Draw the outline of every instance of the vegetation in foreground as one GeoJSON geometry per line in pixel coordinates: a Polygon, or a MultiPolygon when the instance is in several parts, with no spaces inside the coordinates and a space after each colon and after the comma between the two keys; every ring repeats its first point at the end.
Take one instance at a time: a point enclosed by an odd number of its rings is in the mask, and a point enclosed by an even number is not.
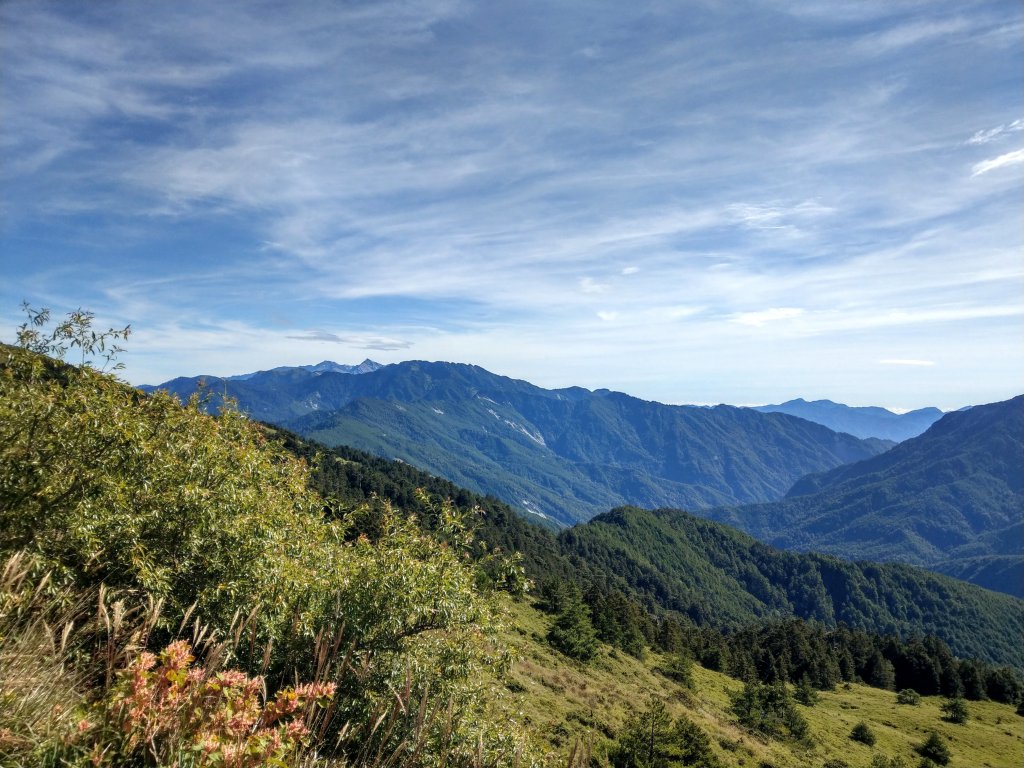
{"type": "Polygon", "coordinates": [[[494,634],[501,625],[494,587],[521,588],[516,567],[491,564],[492,584],[481,585],[469,554],[476,544],[450,505],[438,506],[432,536],[385,504],[335,509],[309,487],[308,467],[266,439],[264,429],[232,411],[209,417],[196,399],[185,405],[167,395],[147,396],[88,366],[73,367],[53,359],[79,347],[84,357],[104,349],[124,332],[94,333],[89,313],[78,313],[48,332],[46,313],[35,313],[18,334],[24,348],[5,348],[0,366],[0,546],[13,574],[0,601],[4,712],[11,713],[0,729],[4,765],[152,764],[247,765],[270,759],[310,759],[322,751],[338,765],[500,765],[535,762],[513,729],[493,714],[509,658],[494,634]],[[217,742],[239,736],[242,725],[256,740],[215,748],[217,742]],[[40,699],[38,684],[53,690],[40,699]],[[199,710],[196,723],[183,714],[199,710]]]}

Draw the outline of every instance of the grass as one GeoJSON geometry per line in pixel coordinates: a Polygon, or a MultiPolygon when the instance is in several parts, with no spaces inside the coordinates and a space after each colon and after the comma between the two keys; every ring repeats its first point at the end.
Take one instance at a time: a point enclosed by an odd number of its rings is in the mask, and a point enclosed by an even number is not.
{"type": "Polygon", "coordinates": [[[914,749],[933,730],[945,740],[953,756],[950,766],[968,768],[1018,768],[1024,764],[1024,719],[1009,705],[986,702],[969,702],[970,718],[963,726],[942,721],[941,697],[923,697],[920,706],[897,705],[895,692],[854,684],[821,693],[817,706],[799,708],[810,724],[810,738],[804,742],[768,741],[752,736],[737,725],[729,709],[729,693],[740,689],[743,684],[725,675],[694,665],[694,689],[686,690],[657,671],[666,661],[658,654],[650,654],[642,661],[604,646],[595,660],[585,666],[572,661],[550,648],[544,640],[551,619],[524,602],[510,603],[509,641],[519,648],[520,658],[511,671],[522,719],[534,730],[541,746],[562,756],[577,742],[587,747],[599,764],[615,734],[633,710],[644,707],[652,695],[664,699],[674,715],[685,713],[707,732],[723,765],[756,768],[766,763],[779,768],[820,768],[827,759],[842,759],[852,768],[869,768],[873,755],[899,756],[911,767],[921,762],[914,749]],[[876,734],[877,742],[872,748],[848,738],[856,723],[863,722],[876,734]]]}

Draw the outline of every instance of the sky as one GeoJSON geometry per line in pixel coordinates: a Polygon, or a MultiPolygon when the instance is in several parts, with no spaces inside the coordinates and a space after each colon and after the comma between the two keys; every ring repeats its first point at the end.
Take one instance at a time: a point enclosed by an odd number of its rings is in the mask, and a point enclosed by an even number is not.
{"type": "Polygon", "coordinates": [[[0,339],[12,340],[23,301],[61,313],[84,306],[102,327],[132,325],[122,375],[132,383],[157,383],[179,375],[227,375],[298,363],[421,360],[463,361],[546,387],[604,387],[663,402],[759,404],[801,397],[900,409],[993,402],[1024,391],[1024,3],[933,1],[465,2],[458,0],[376,0],[372,2],[6,2],[0,3],[0,339]]]}

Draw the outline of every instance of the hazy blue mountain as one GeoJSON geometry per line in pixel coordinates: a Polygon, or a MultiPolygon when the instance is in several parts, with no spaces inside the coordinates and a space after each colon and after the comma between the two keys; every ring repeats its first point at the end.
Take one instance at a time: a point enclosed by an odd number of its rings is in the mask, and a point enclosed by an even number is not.
{"type": "Polygon", "coordinates": [[[826,426],[835,431],[848,433],[861,438],[875,437],[899,442],[921,434],[944,415],[940,409],[930,407],[899,414],[880,407],[853,407],[827,400],[807,401],[803,399],[794,399],[781,404],[758,406],[754,409],[759,411],[787,413],[826,426]]]}
{"type": "Polygon", "coordinates": [[[781,502],[710,511],[709,517],[735,525],[776,546],[835,553],[849,557],[904,561],[926,566],[1024,597],[1024,582],[1019,577],[1024,571],[1024,395],[1010,400],[946,414],[925,433],[900,444],[884,454],[799,480],[781,502]]]}
{"type": "MultiPolygon", "coordinates": [[[[877,440],[865,441],[795,417],[727,406],[711,408],[663,405],[604,390],[571,389],[547,390],[466,364],[405,362],[357,376],[292,369],[259,373],[245,380],[206,379],[214,407],[221,395],[231,395],[252,417],[286,427],[328,445],[349,445],[391,458],[398,458],[478,492],[490,493],[522,509],[566,523],[578,522],[620,504],[696,508],[780,499],[798,478],[874,455],[891,445],[877,440]]],[[[199,377],[168,382],[160,386],[186,397],[198,387],[199,377]]]]}

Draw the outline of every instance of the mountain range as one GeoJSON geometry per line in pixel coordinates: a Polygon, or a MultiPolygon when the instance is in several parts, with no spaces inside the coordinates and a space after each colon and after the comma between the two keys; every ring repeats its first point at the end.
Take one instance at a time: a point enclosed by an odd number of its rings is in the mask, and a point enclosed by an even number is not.
{"type": "Polygon", "coordinates": [[[853,407],[827,400],[809,401],[799,398],[779,404],[756,406],[755,411],[786,413],[824,425],[837,432],[843,432],[862,438],[875,437],[899,442],[921,434],[944,414],[939,408],[929,407],[898,414],[881,407],[853,407]]]}
{"type": "Polygon", "coordinates": [[[1013,399],[946,414],[924,433],[883,454],[799,480],[781,502],[708,511],[706,515],[738,527],[767,542],[781,547],[837,553],[844,556],[916,563],[1024,598],[1024,395],[1013,399]]]}
{"type": "MultiPolygon", "coordinates": [[[[1024,398],[946,414],[920,435],[895,444],[875,438],[861,439],[790,414],[725,406],[707,407],[662,405],[606,390],[575,388],[548,390],[468,365],[419,362],[343,366],[326,361],[315,366],[287,367],[226,379],[207,377],[179,378],[160,386],[185,398],[204,385],[213,409],[228,395],[254,418],[285,427],[329,446],[347,445],[406,462],[476,492],[495,496],[556,528],[583,521],[621,505],[686,509],[732,525],[778,547],[826,552],[850,558],[909,562],[1010,594],[1024,596],[1024,479],[1024,398]]],[[[853,409],[826,401],[790,401],[809,415],[879,419],[908,428],[913,424],[883,409],[853,409]]],[[[940,411],[920,409],[917,426],[940,411]]]]}
{"type": "Polygon", "coordinates": [[[878,454],[893,445],[887,441],[857,438],[796,417],[722,405],[711,407],[665,405],[606,390],[575,388],[548,390],[470,365],[413,361],[386,366],[359,375],[294,368],[256,373],[244,379],[179,378],[159,386],[185,398],[205,384],[212,409],[227,395],[253,418],[279,425],[329,446],[348,445],[409,463],[478,492],[489,493],[557,525],[572,524],[624,504],[692,509],[779,500],[799,478],[878,454]]]}

